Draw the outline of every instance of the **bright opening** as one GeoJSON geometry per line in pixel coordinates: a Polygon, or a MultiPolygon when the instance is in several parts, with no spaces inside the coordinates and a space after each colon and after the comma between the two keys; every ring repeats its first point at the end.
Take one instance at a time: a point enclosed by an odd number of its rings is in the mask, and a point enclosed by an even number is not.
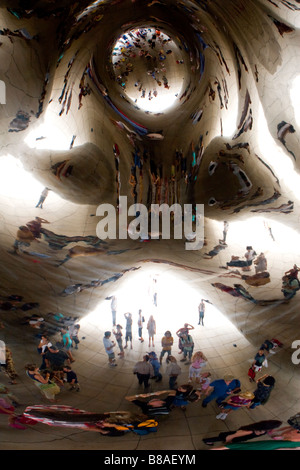
{"type": "Polygon", "coordinates": [[[154,28],[139,28],[128,31],[117,40],[112,51],[112,64],[117,83],[120,87],[120,94],[131,100],[136,107],[145,111],[156,113],[162,112],[173,106],[175,102],[180,100],[185,83],[185,77],[187,74],[184,54],[173,39],[161,31],[154,28]]]}
{"type": "MultiPolygon", "coordinates": [[[[133,314],[133,325],[132,329],[134,349],[139,351],[138,330],[138,312],[140,308],[145,319],[143,330],[144,344],[144,351],[148,352],[148,334],[146,326],[149,318],[152,314],[156,322],[155,351],[159,354],[161,347],[161,339],[166,330],[170,330],[174,339],[174,346],[172,350],[176,356],[178,351],[176,331],[186,323],[193,325],[195,329],[191,333],[195,342],[195,348],[200,349],[201,339],[228,335],[236,340],[244,338],[234,325],[213,305],[213,300],[208,297],[206,293],[194,287],[197,281],[193,272],[190,277],[184,270],[174,270],[170,267],[164,268],[152,265],[151,268],[142,268],[128,275],[129,277],[119,285],[112,285],[108,296],[117,296],[117,313],[116,322],[122,325],[123,339],[124,339],[126,322],[124,315],[127,311],[133,314]],[[202,298],[207,300],[204,321],[204,327],[198,324],[199,317],[198,306],[202,298]],[[154,302],[154,293],[156,293],[157,307],[154,302]]],[[[84,331],[90,328],[90,334],[99,337],[100,332],[113,330],[112,321],[111,300],[102,300],[94,311],[79,321],[84,331]]]]}

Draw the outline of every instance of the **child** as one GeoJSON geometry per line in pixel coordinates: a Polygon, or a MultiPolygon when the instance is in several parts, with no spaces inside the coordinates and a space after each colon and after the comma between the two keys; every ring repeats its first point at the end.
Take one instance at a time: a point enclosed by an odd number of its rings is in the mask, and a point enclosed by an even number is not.
{"type": "Polygon", "coordinates": [[[69,385],[70,385],[70,389],[68,390],[73,390],[80,391],[80,387],[78,382],[77,375],[71,368],[70,366],[64,366],[63,369],[63,371],[66,375],[66,380],[69,385]]]}
{"type": "Polygon", "coordinates": [[[211,378],[211,373],[209,372],[204,372],[199,374],[199,382],[197,382],[199,385],[197,389],[202,395],[201,391],[202,392],[205,392],[209,386],[211,381],[210,376],[211,378]]]}
{"type": "Polygon", "coordinates": [[[176,358],[173,356],[169,356],[168,358],[169,362],[166,371],[169,376],[169,387],[172,391],[174,388],[176,384],[177,386],[177,378],[181,373],[181,369],[177,362],[176,358]]]}
{"type": "Polygon", "coordinates": [[[121,329],[122,331],[122,327],[119,323],[118,325],[116,325],[117,330],[115,332],[113,329],[113,333],[115,336],[116,340],[119,347],[120,351],[118,354],[119,356],[124,357],[124,350],[122,342],[122,337],[123,335],[121,329]]]}
{"type": "Polygon", "coordinates": [[[80,326],[79,324],[75,324],[75,325],[70,327],[69,329],[70,335],[72,342],[72,347],[73,345],[73,341],[75,344],[75,349],[78,349],[78,345],[80,341],[78,337],[80,326]]]}
{"type": "Polygon", "coordinates": [[[192,358],[192,362],[189,369],[189,383],[191,383],[194,376],[196,379],[196,383],[200,383],[200,378],[201,369],[206,365],[207,361],[206,357],[205,356],[201,351],[198,351],[193,354],[192,358]]]}
{"type": "Polygon", "coordinates": [[[172,335],[170,331],[166,331],[164,336],[161,341],[162,346],[162,350],[160,356],[160,365],[162,362],[162,360],[165,353],[167,353],[167,361],[168,363],[168,359],[171,354],[171,350],[173,343],[173,339],[172,335]]]}

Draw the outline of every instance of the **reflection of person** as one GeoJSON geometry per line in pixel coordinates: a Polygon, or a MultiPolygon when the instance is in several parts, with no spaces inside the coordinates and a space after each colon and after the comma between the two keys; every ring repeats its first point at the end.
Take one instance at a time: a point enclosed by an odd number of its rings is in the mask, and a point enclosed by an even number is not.
{"type": "Polygon", "coordinates": [[[223,379],[219,379],[212,381],[210,385],[207,389],[205,394],[206,396],[202,403],[202,407],[206,407],[208,403],[215,399],[218,405],[227,398],[229,394],[235,393],[240,390],[240,381],[236,379],[231,375],[225,375],[223,379]]]}
{"type": "Polygon", "coordinates": [[[144,384],[145,389],[149,387],[149,379],[155,375],[153,367],[150,361],[149,360],[149,355],[144,355],[142,361],[138,361],[135,365],[133,371],[133,373],[137,375],[138,381],[140,385],[144,384]]]}
{"type": "Polygon", "coordinates": [[[179,338],[178,347],[180,351],[179,352],[180,355],[183,351],[183,347],[182,343],[181,338],[183,334],[188,334],[190,330],[193,330],[194,328],[193,326],[187,323],[185,323],[183,327],[178,330],[177,330],[176,334],[179,338]]]}
{"type": "Polygon", "coordinates": [[[215,417],[218,419],[224,420],[227,418],[228,414],[239,409],[246,406],[248,409],[251,403],[254,398],[254,394],[249,391],[245,391],[247,392],[242,392],[237,395],[229,397],[226,401],[227,402],[222,403],[221,406],[222,411],[215,417]]]}
{"type": "Polygon", "coordinates": [[[168,329],[168,331],[166,331],[161,341],[162,346],[162,350],[160,356],[160,363],[162,363],[162,360],[165,353],[167,353],[167,361],[168,363],[168,359],[171,354],[171,350],[173,343],[173,338],[171,333],[168,329]]]}
{"type": "Polygon", "coordinates": [[[265,374],[265,375],[259,378],[256,383],[257,383],[257,387],[255,391],[254,392],[254,397],[251,403],[250,408],[250,409],[254,409],[256,407],[260,405],[264,405],[268,400],[273,389],[275,385],[275,378],[267,374],[265,374]]]}
{"type": "Polygon", "coordinates": [[[177,378],[181,373],[181,369],[177,362],[176,358],[173,356],[169,356],[168,359],[169,360],[168,365],[166,369],[166,372],[169,376],[169,387],[171,390],[174,389],[174,388],[177,383],[177,378]]]}
{"type": "Polygon", "coordinates": [[[254,260],[255,270],[256,274],[267,270],[267,261],[265,257],[264,253],[260,253],[260,255],[254,260]]]}
{"type": "Polygon", "coordinates": [[[35,385],[39,388],[41,392],[45,397],[51,401],[55,401],[55,396],[60,393],[60,389],[57,384],[50,381],[50,373],[45,371],[45,377],[40,373],[38,367],[34,364],[28,364],[25,368],[27,374],[29,378],[33,380],[35,385]]]}
{"type": "Polygon", "coordinates": [[[205,304],[203,299],[201,299],[201,301],[198,307],[199,316],[199,320],[198,324],[204,326],[204,318],[205,308],[205,304]]]}
{"type": "Polygon", "coordinates": [[[117,306],[117,300],[116,296],[112,295],[114,296],[110,296],[106,297],[106,300],[111,300],[111,306],[112,318],[113,326],[116,326],[116,322],[117,306]]]}
{"type": "Polygon", "coordinates": [[[152,345],[154,348],[154,336],[156,333],[156,323],[152,314],[149,318],[147,325],[147,327],[149,338],[149,348],[152,340],[152,345]]]}
{"type": "Polygon", "coordinates": [[[226,221],[224,221],[223,232],[223,239],[219,242],[226,244],[226,239],[229,227],[229,223],[226,221]]]}
{"type": "Polygon", "coordinates": [[[48,195],[49,191],[49,188],[45,187],[40,196],[40,198],[36,206],[34,207],[38,208],[38,207],[42,209],[43,208],[43,204],[45,200],[48,195]]]}
{"type": "Polygon", "coordinates": [[[111,333],[110,331],[106,331],[104,335],[103,342],[105,348],[105,352],[107,353],[110,366],[117,366],[117,364],[115,362],[115,354],[113,350],[113,349],[115,346],[115,345],[114,341],[111,341],[111,333]]]}
{"type": "Polygon", "coordinates": [[[281,426],[282,422],[277,420],[266,420],[239,427],[236,431],[226,431],[222,432],[217,436],[212,437],[208,438],[204,438],[203,441],[206,445],[213,445],[214,442],[222,442],[225,444],[243,442],[265,435],[271,431],[281,426]]]}
{"type": "Polygon", "coordinates": [[[131,345],[131,349],[133,348],[132,343],[132,322],[133,322],[132,318],[132,314],[129,312],[128,312],[124,314],[124,316],[126,320],[125,340],[125,344],[124,348],[127,348],[128,342],[129,340],[131,345]]]}
{"type": "Polygon", "coordinates": [[[148,420],[147,416],[133,413],[129,411],[122,411],[99,413],[95,413],[77,409],[67,406],[46,406],[36,405],[25,408],[23,416],[37,422],[52,426],[77,428],[86,431],[94,431],[104,435],[113,436],[121,436],[131,431],[141,434],[146,434],[150,432],[156,431],[157,426],[157,422],[153,420],[148,420]]]}

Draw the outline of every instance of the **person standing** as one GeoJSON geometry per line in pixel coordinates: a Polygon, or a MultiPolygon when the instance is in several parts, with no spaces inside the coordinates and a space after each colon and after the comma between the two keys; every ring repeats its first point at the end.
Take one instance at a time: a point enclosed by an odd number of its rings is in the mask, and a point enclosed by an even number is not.
{"type": "Polygon", "coordinates": [[[80,387],[78,381],[77,374],[72,370],[70,366],[66,365],[63,369],[64,374],[66,374],[66,380],[70,387],[70,390],[73,390],[80,391],[80,387]]]}
{"type": "Polygon", "coordinates": [[[199,316],[199,320],[198,324],[204,326],[204,318],[205,308],[205,304],[204,299],[201,299],[201,301],[198,307],[199,316]]]}
{"type": "Polygon", "coordinates": [[[224,221],[223,232],[223,239],[219,242],[226,245],[226,240],[229,227],[229,225],[228,221],[224,221]]]}
{"type": "Polygon", "coordinates": [[[125,340],[125,344],[124,349],[127,348],[128,344],[128,341],[130,341],[131,347],[130,346],[131,350],[133,348],[132,343],[132,322],[133,322],[132,318],[132,314],[129,312],[128,312],[124,314],[124,316],[126,320],[125,340]]]}
{"type": "Polygon", "coordinates": [[[115,354],[113,350],[113,349],[115,346],[115,345],[114,341],[111,341],[111,333],[110,331],[106,331],[104,335],[103,342],[105,350],[106,354],[107,353],[110,366],[114,367],[118,365],[115,362],[115,354]]]}
{"type": "Polygon", "coordinates": [[[111,304],[112,320],[113,326],[116,326],[116,322],[117,308],[117,299],[115,295],[107,297],[106,296],[106,300],[111,300],[111,304]]]}
{"type": "Polygon", "coordinates": [[[61,329],[62,338],[63,348],[67,354],[70,360],[70,362],[74,362],[75,361],[72,355],[71,349],[72,347],[72,339],[71,339],[69,331],[65,329],[61,329]]]}
{"type": "Polygon", "coordinates": [[[183,334],[181,337],[182,349],[184,358],[180,360],[182,361],[180,362],[186,362],[186,364],[190,364],[194,347],[194,342],[192,336],[188,334],[183,334]]]}
{"type": "Polygon", "coordinates": [[[117,331],[113,330],[113,334],[114,334],[120,351],[118,354],[119,356],[124,357],[124,350],[122,341],[122,337],[123,335],[121,329],[122,331],[122,327],[119,323],[117,326],[116,324],[116,330],[117,331]]]}
{"type": "Polygon", "coordinates": [[[177,384],[177,379],[178,377],[181,373],[181,369],[177,362],[176,358],[173,356],[169,356],[168,359],[168,364],[166,370],[167,375],[168,373],[169,379],[169,387],[172,391],[173,390],[177,384]]]}
{"type": "Polygon", "coordinates": [[[142,337],[143,324],[145,321],[144,317],[142,315],[142,310],[140,309],[138,313],[138,331],[139,339],[141,342],[142,343],[144,342],[143,335],[142,337]]]}
{"type": "Polygon", "coordinates": [[[138,381],[140,385],[144,384],[144,388],[147,389],[149,386],[149,379],[154,376],[154,370],[152,365],[149,361],[149,355],[144,355],[142,361],[138,361],[135,365],[133,371],[133,373],[137,375],[138,381]]]}
{"type": "Polygon", "coordinates": [[[152,340],[152,345],[154,348],[154,337],[156,333],[156,323],[152,314],[149,318],[147,325],[147,327],[149,338],[149,347],[151,346],[151,342],[152,340]]]}
{"type": "Polygon", "coordinates": [[[153,367],[154,371],[154,376],[151,378],[156,379],[156,382],[160,382],[162,379],[162,375],[160,372],[160,366],[161,366],[160,362],[157,357],[156,353],[153,351],[152,351],[148,353],[149,357],[149,361],[153,367]]]}
{"type": "Polygon", "coordinates": [[[49,191],[49,188],[47,187],[45,187],[40,196],[40,198],[36,206],[34,207],[38,208],[38,207],[42,209],[43,209],[43,204],[45,200],[48,195],[49,191]]]}
{"type": "Polygon", "coordinates": [[[165,353],[167,353],[167,361],[168,363],[168,359],[171,354],[171,349],[174,341],[172,335],[170,331],[168,331],[170,330],[166,331],[161,341],[162,346],[162,350],[160,356],[160,365],[162,362],[162,360],[165,353]]]}

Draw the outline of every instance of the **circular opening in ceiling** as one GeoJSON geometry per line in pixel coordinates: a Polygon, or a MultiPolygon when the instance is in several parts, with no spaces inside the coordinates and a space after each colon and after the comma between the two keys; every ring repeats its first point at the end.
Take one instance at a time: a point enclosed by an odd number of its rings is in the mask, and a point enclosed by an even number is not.
{"type": "Polygon", "coordinates": [[[180,96],[184,87],[186,77],[188,76],[186,64],[186,56],[183,48],[166,33],[158,29],[152,27],[131,29],[119,37],[113,47],[112,54],[112,63],[116,81],[122,90],[120,94],[133,102],[136,108],[147,112],[160,113],[174,106],[180,100],[180,96]]]}

